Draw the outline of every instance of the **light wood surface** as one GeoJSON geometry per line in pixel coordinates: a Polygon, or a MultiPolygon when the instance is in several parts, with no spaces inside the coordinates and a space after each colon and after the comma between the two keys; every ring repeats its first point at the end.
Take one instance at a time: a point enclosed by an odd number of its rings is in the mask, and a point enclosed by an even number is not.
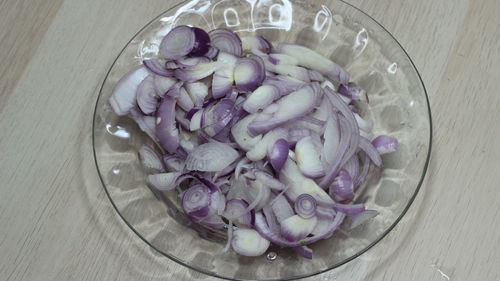
{"type": "MultiPolygon", "coordinates": [[[[167,259],[150,260],[151,250],[124,225],[110,205],[98,180],[92,155],[91,138],[92,113],[100,85],[115,56],[134,33],[155,16],[178,2],[162,0],[137,1],[129,0],[59,0],[55,1],[23,0],[0,0],[0,280],[215,280],[209,277],[187,269],[167,259]]],[[[406,217],[386,239],[358,259],[340,268],[307,280],[404,280],[408,281],[435,280],[500,280],[500,145],[500,3],[496,0],[411,0],[405,1],[383,0],[372,1],[350,0],[384,25],[404,46],[420,71],[429,93],[433,113],[434,129],[433,153],[427,176],[420,194],[406,217]]]]}

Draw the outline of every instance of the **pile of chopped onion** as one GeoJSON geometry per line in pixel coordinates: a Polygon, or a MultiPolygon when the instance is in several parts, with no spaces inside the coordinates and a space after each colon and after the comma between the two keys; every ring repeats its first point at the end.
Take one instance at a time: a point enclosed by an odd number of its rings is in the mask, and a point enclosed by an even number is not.
{"type": "Polygon", "coordinates": [[[211,228],[228,230],[228,247],[244,256],[260,256],[273,244],[282,247],[292,247],[302,256],[312,259],[313,253],[307,245],[331,237],[347,216],[351,217],[349,227],[353,229],[379,213],[374,210],[367,210],[363,204],[355,204],[356,192],[365,182],[372,166],[382,168],[381,154],[393,152],[398,148],[398,140],[389,136],[373,136],[371,121],[363,119],[357,112],[358,103],[368,101],[365,91],[349,79],[349,74],[341,67],[314,51],[303,46],[285,43],[274,46],[263,36],[241,37],[228,29],[217,29],[207,32],[199,28],[178,25],[166,35],[160,44],[158,58],[144,60],[142,64],[129,72],[117,84],[109,102],[116,114],[130,116],[156,143],[160,151],[146,145],[139,150],[140,160],[149,175],[147,179],[150,186],[164,192],[175,190],[179,192],[185,214],[195,222],[211,228]]]}

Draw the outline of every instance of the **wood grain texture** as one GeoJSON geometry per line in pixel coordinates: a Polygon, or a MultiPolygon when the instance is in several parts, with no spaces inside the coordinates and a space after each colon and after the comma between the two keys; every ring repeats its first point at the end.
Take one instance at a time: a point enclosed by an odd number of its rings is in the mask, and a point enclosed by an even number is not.
{"type": "MultiPolygon", "coordinates": [[[[92,156],[91,137],[91,119],[98,88],[114,57],[135,32],[149,20],[179,1],[150,0],[146,1],[120,0],[96,1],[63,0],[59,6],[55,1],[0,1],[0,59],[16,65],[7,71],[3,62],[0,68],[0,227],[0,280],[215,280],[209,277],[187,269],[165,258],[150,258],[156,254],[127,228],[114,212],[98,180],[92,156]],[[28,38],[35,38],[34,43],[29,43],[28,38]]],[[[497,92],[500,87],[500,6],[496,0],[393,1],[389,0],[366,1],[352,0],[352,4],[361,8],[383,24],[406,48],[422,75],[430,96],[435,132],[429,174],[415,203],[408,214],[390,235],[366,254],[342,267],[307,280],[445,280],[444,273],[452,280],[499,280],[500,242],[499,203],[500,167],[500,99],[497,92]]]]}

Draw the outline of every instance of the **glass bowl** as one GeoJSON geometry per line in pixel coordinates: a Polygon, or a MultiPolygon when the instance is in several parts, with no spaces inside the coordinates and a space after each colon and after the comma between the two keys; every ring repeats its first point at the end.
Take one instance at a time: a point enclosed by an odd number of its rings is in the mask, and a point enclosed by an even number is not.
{"type": "Polygon", "coordinates": [[[165,12],[150,22],[132,38],[116,58],[101,88],[94,115],[93,134],[94,153],[99,175],[106,192],[119,215],[137,235],[156,251],[155,255],[163,255],[185,266],[206,274],[226,279],[284,280],[307,277],[330,270],[358,257],[387,235],[401,219],[415,198],[425,174],[430,154],[432,129],[429,103],[423,83],[409,56],[393,36],[371,17],[347,3],[340,1],[234,0],[211,1],[207,0],[185,2],[165,12]],[[397,152],[383,156],[384,166],[383,171],[372,171],[370,179],[355,200],[366,204],[367,208],[378,210],[380,214],[365,224],[351,231],[342,228],[329,239],[313,244],[314,258],[310,260],[300,257],[290,250],[271,247],[265,255],[258,257],[242,257],[232,251],[224,252],[225,236],[192,224],[179,210],[176,194],[152,192],[145,183],[145,176],[137,157],[138,148],[144,143],[153,143],[129,118],[115,115],[107,103],[117,80],[144,59],[157,56],[159,41],[173,26],[184,24],[197,26],[208,30],[218,27],[226,27],[242,34],[257,33],[265,36],[273,42],[294,42],[314,49],[345,67],[351,73],[351,79],[361,85],[369,93],[369,106],[361,107],[361,115],[374,121],[374,134],[387,134],[398,138],[401,146],[397,152]]]}

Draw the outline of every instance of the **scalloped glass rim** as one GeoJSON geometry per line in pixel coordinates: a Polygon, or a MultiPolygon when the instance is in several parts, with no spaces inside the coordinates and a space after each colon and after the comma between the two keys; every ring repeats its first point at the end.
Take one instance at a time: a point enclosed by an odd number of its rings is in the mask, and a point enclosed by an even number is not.
{"type": "MultiPolygon", "coordinates": [[[[401,213],[391,225],[376,239],[364,248],[356,253],[340,262],[334,264],[325,269],[310,273],[279,279],[267,279],[270,280],[294,280],[314,276],[328,271],[343,265],[358,257],[370,249],[385,237],[399,222],[405,215],[415,199],[420,189],[426,174],[428,167],[431,153],[432,143],[432,121],[430,105],[426,88],[420,74],[411,58],[403,47],[399,42],[388,30],[372,17],[360,9],[342,0],[334,0],[344,4],[356,10],[365,16],[389,35],[389,36],[405,54],[417,76],[424,92],[428,116],[429,126],[429,133],[427,154],[422,174],[414,191],[401,213]]],[[[113,62],[104,79],[100,88],[98,97],[96,101],[93,117],[92,143],[94,159],[99,177],[106,194],[115,210],[128,227],[143,241],[157,252],[183,266],[207,275],[228,280],[247,280],[245,279],[232,278],[219,275],[213,272],[203,270],[187,263],[159,249],[139,233],[127,220],[120,211],[114,201],[105,183],[104,178],[99,167],[95,146],[96,140],[95,129],[98,106],[103,88],[113,67],[118,59],[127,47],[141,32],[168,12],[176,9],[186,4],[189,1],[184,1],[162,12],[156,17],[143,26],[127,43],[120,52],[113,62]]]]}

